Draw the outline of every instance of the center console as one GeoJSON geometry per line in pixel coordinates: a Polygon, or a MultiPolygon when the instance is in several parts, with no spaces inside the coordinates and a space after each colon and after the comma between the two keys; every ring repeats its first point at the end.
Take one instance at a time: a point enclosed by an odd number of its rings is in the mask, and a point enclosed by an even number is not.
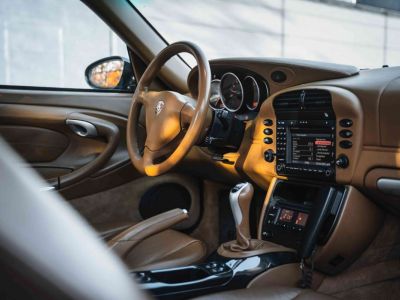
{"type": "Polygon", "coordinates": [[[158,299],[186,299],[200,296],[206,294],[214,293],[222,291],[242,288],[246,288],[250,281],[260,274],[268,270],[281,265],[293,263],[298,261],[294,252],[275,252],[266,254],[238,259],[231,259],[215,255],[211,257],[209,262],[197,265],[177,268],[139,272],[133,272],[132,275],[138,281],[142,288],[147,290],[158,299]]]}
{"type": "MultiPolygon", "coordinates": [[[[244,168],[252,179],[261,187],[269,187],[262,206],[253,206],[261,215],[258,220],[250,220],[249,214],[253,191],[250,183],[241,183],[232,189],[229,198],[236,228],[236,239],[222,244],[206,263],[182,268],[141,272],[135,273],[142,285],[158,298],[186,298],[223,290],[247,287],[262,277],[274,276],[271,268],[278,269],[292,263],[293,273],[283,276],[283,283],[288,278],[295,278],[293,285],[298,283],[300,260],[325,274],[334,275],[348,267],[369,245],[382,224],[383,212],[356,189],[348,184],[356,165],[350,163],[356,159],[360,141],[351,136],[362,129],[356,97],[339,89],[330,87],[290,90],[266,100],[260,110],[259,120],[255,127],[254,137],[257,142],[250,148],[244,168]],[[257,236],[250,236],[249,225],[258,221],[257,236]],[[262,154],[265,162],[260,162],[262,154]]],[[[236,149],[240,143],[236,141],[232,149],[236,149]]],[[[207,146],[218,146],[209,141],[207,146]]]]}

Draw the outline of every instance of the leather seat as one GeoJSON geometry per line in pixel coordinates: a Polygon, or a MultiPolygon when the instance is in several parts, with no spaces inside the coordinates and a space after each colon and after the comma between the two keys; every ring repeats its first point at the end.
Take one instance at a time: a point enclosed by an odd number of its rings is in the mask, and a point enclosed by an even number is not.
{"type": "Polygon", "coordinates": [[[273,300],[328,300],[336,299],[336,298],[309,290],[310,289],[303,289],[290,287],[270,286],[272,287],[258,288],[253,288],[236,290],[214,294],[204,296],[195,299],[202,300],[237,300],[241,299],[252,300],[264,299],[273,300]]]}
{"type": "Polygon", "coordinates": [[[188,218],[188,214],[186,210],[178,209],[173,209],[144,220],[126,229],[108,241],[108,244],[119,257],[123,260],[130,270],[135,270],[140,271],[178,267],[199,263],[204,259],[207,253],[205,244],[201,241],[190,236],[169,228],[188,218]]]}
{"type": "Polygon", "coordinates": [[[203,242],[190,236],[171,229],[167,229],[159,233],[146,238],[133,248],[124,259],[124,261],[129,268],[133,270],[143,270],[158,269],[184,266],[201,262],[206,255],[206,248],[203,242]]]}

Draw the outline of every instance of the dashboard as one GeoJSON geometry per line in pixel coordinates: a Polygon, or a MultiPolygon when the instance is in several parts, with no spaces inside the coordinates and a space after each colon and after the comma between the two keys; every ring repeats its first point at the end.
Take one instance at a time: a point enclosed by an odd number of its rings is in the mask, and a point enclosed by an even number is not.
{"type": "MultiPolygon", "coordinates": [[[[239,147],[213,161],[207,166],[204,161],[201,169],[208,174],[215,173],[220,179],[225,176],[237,181],[244,174],[263,189],[267,189],[270,182],[275,178],[324,183],[327,182],[353,186],[363,191],[372,198],[400,212],[398,197],[400,190],[400,121],[398,117],[400,88],[400,67],[382,68],[361,71],[352,66],[286,59],[233,58],[209,61],[213,77],[212,96],[209,104],[214,109],[230,112],[247,124],[239,147]]],[[[197,96],[197,71],[194,67],[188,78],[188,84],[191,95],[197,96]]]]}

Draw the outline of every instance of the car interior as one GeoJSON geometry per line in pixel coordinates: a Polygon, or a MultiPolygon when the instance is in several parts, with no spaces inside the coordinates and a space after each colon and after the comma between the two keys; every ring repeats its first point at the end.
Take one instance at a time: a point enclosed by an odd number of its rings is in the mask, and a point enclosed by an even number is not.
{"type": "Polygon", "coordinates": [[[62,89],[0,85],[0,96],[0,299],[366,299],[398,299],[400,292],[400,101],[400,67],[362,69],[349,65],[285,58],[222,58],[209,60],[204,51],[190,39],[169,44],[130,1],[82,0],[84,4],[109,26],[126,44],[130,58],[115,56],[103,58],[87,66],[84,76],[92,89],[62,89]],[[191,68],[182,54],[191,56],[196,64],[191,68]]]}

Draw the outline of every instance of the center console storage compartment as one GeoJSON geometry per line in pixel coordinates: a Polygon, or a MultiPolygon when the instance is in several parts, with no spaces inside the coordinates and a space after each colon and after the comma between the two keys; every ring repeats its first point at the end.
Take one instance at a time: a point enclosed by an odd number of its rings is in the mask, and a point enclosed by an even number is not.
{"type": "Polygon", "coordinates": [[[326,185],[316,185],[279,180],[275,180],[271,185],[271,191],[264,204],[262,216],[260,221],[259,238],[266,240],[298,250],[298,251],[305,250],[309,251],[316,243],[324,243],[332,231],[340,209],[345,189],[341,187],[326,185]]]}

